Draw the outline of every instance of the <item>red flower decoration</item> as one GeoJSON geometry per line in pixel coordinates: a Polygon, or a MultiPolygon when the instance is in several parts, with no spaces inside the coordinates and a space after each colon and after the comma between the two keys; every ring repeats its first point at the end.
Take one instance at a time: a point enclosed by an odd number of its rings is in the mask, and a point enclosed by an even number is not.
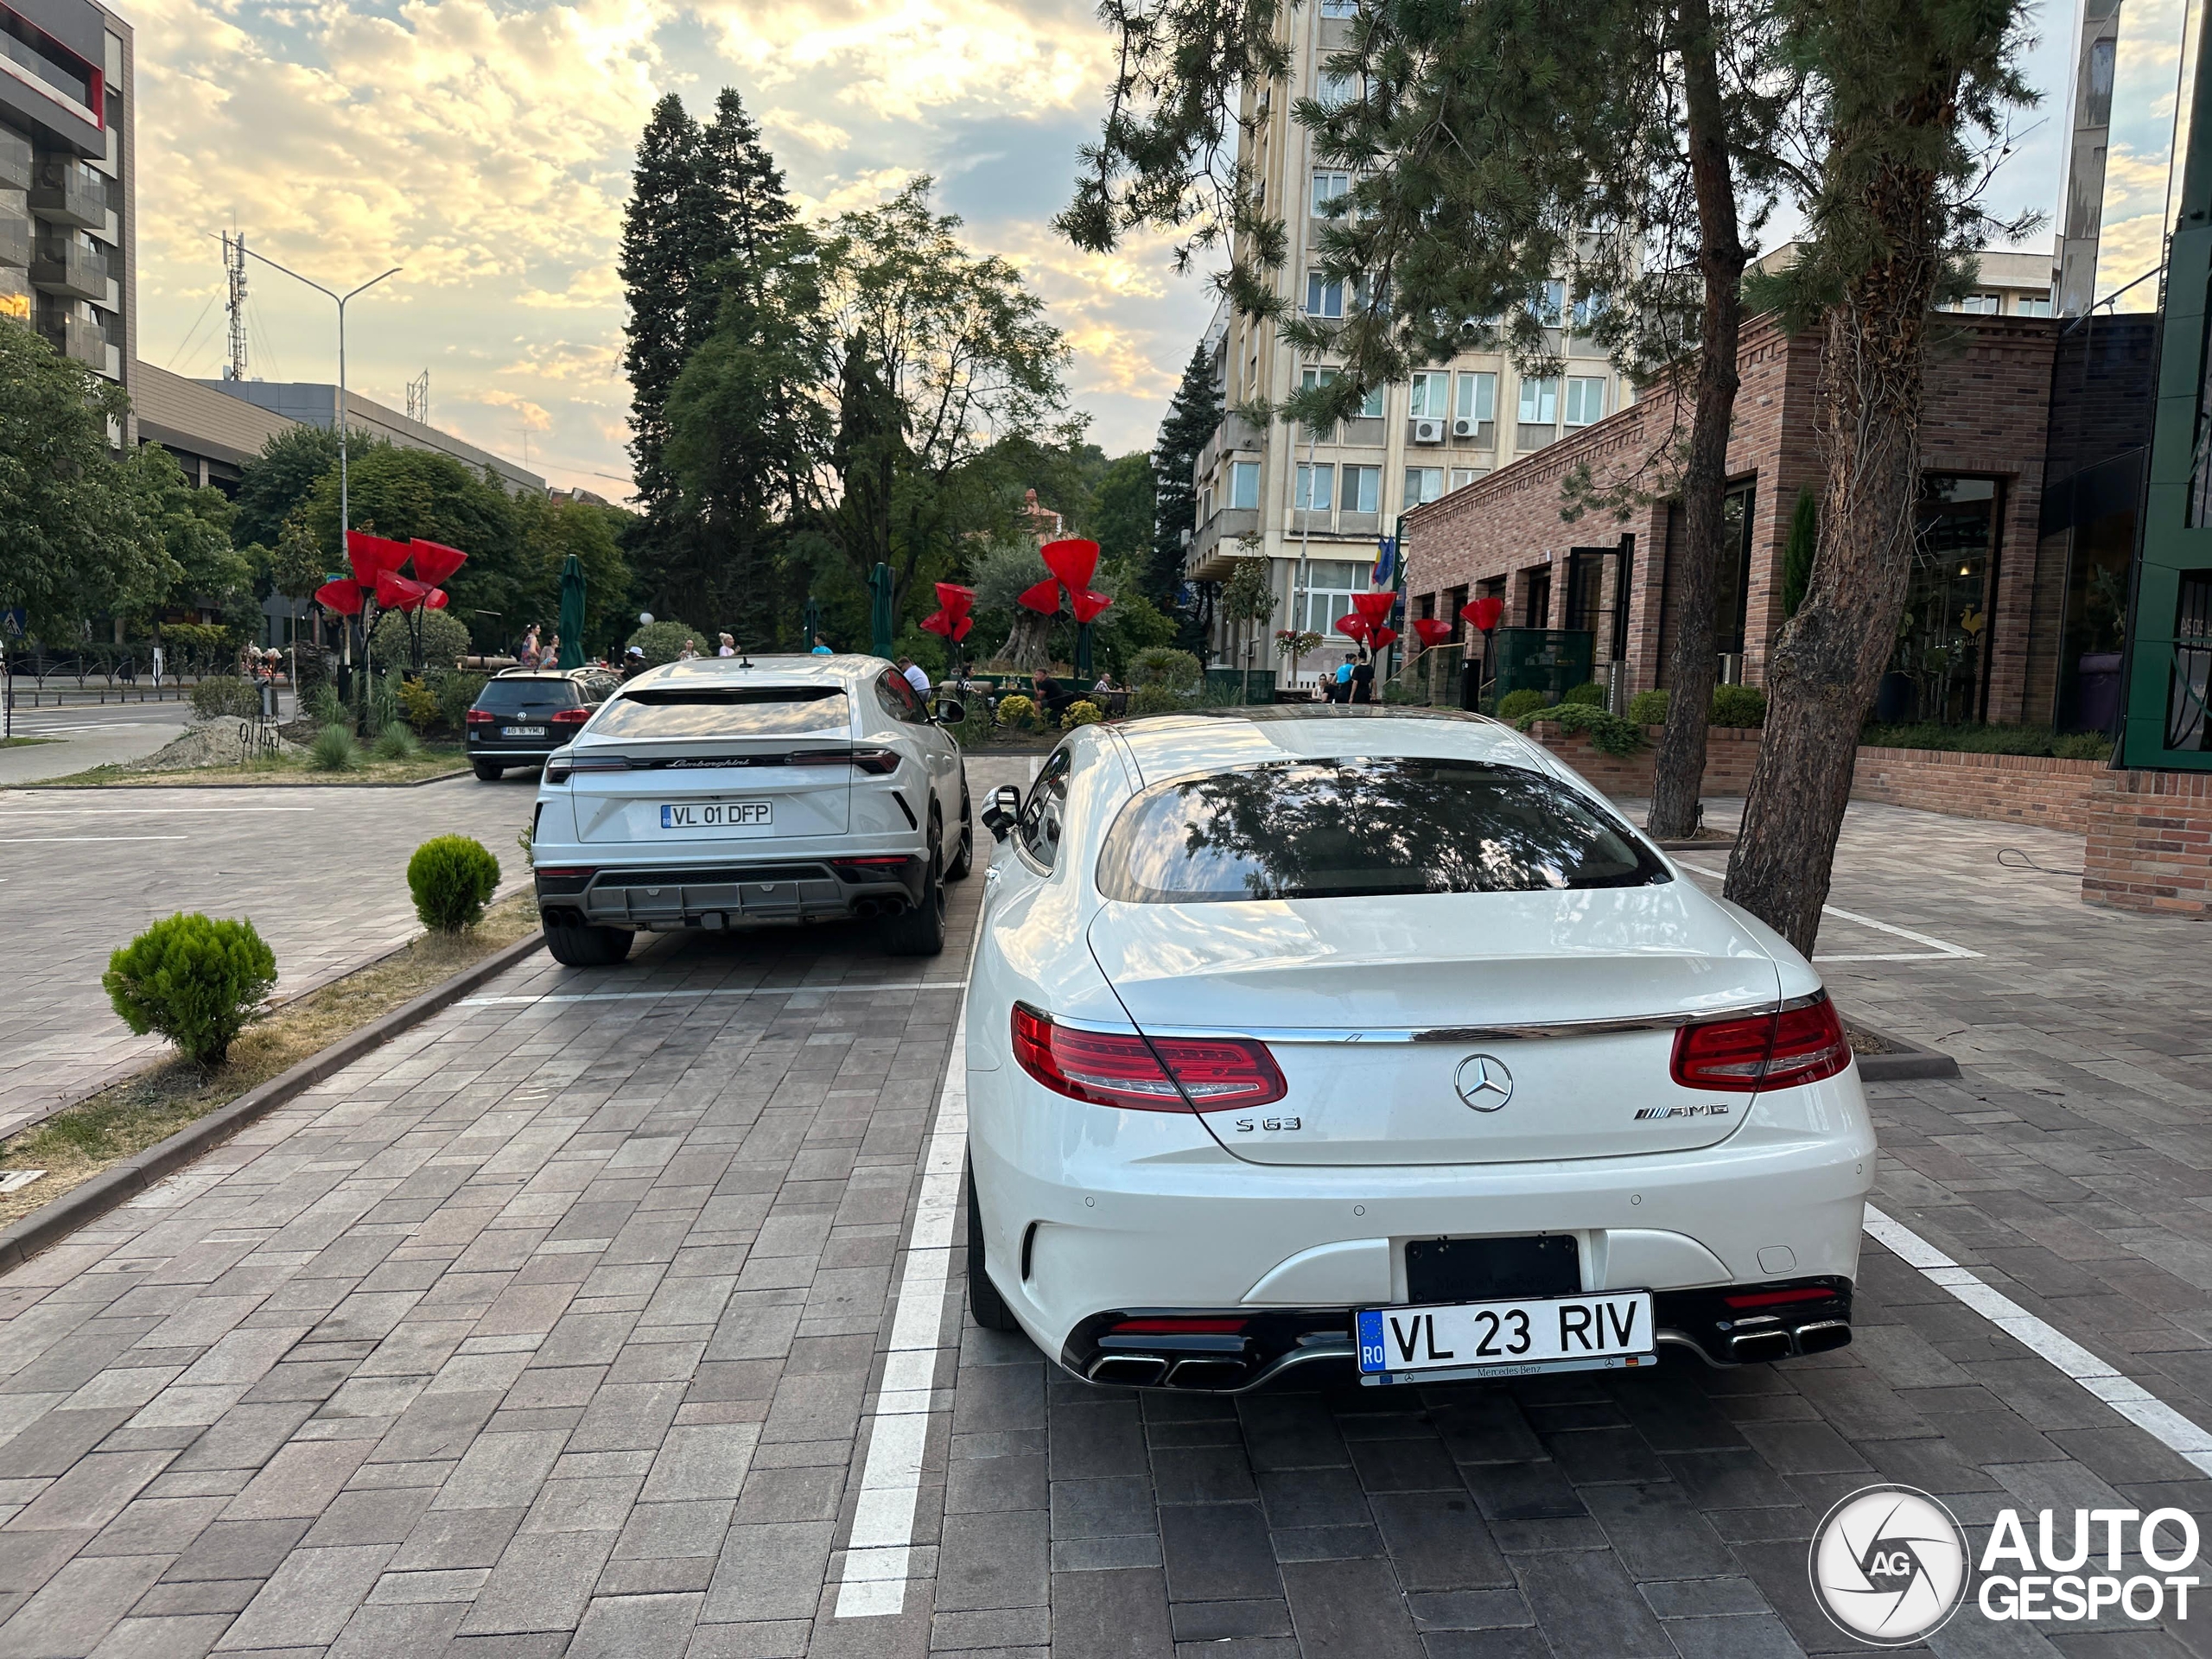
{"type": "Polygon", "coordinates": [[[973,625],[970,613],[975,598],[974,590],[953,583],[938,582],[934,586],[941,607],[919,623],[921,628],[957,642],[963,639],[973,625]]]}
{"type": "Polygon", "coordinates": [[[1478,598],[1461,608],[1461,616],[1471,623],[1478,632],[1488,633],[1497,627],[1505,610],[1504,600],[1494,595],[1478,598]]]}
{"type": "Polygon", "coordinates": [[[1370,638],[1370,644],[1374,650],[1379,651],[1387,647],[1399,638],[1397,630],[1386,626],[1375,629],[1370,638]]]}
{"type": "Polygon", "coordinates": [[[1361,644],[1367,643],[1371,631],[1370,625],[1364,618],[1356,613],[1351,613],[1338,619],[1334,625],[1335,631],[1361,644]]]}
{"type": "Polygon", "coordinates": [[[1425,618],[1414,620],[1411,626],[1424,648],[1433,648],[1442,645],[1451,639],[1453,632],[1452,624],[1442,619],[1425,618]]]}
{"type": "Polygon", "coordinates": [[[1388,591],[1355,594],[1352,600],[1353,607],[1371,628],[1380,628],[1387,620],[1396,601],[1396,594],[1388,591]]]}
{"type": "Polygon", "coordinates": [[[381,575],[396,572],[408,561],[412,550],[409,543],[394,541],[359,531],[348,531],[346,537],[347,556],[356,581],[365,588],[373,588],[381,575]]]}
{"type": "Polygon", "coordinates": [[[410,544],[416,577],[423,582],[434,586],[443,583],[467,562],[467,556],[457,549],[416,537],[410,544]]]}
{"type": "Polygon", "coordinates": [[[398,575],[388,569],[378,573],[375,586],[376,600],[381,607],[408,612],[420,607],[430,590],[427,584],[398,575]]]}
{"type": "Polygon", "coordinates": [[[442,610],[447,607],[449,602],[449,596],[443,588],[432,588],[423,601],[423,608],[429,610],[442,610]]]}
{"type": "Polygon", "coordinates": [[[1039,553],[1053,575],[1045,582],[1035,584],[1018,596],[1019,604],[1046,616],[1058,612],[1060,591],[1065,590],[1077,623],[1089,623],[1112,604],[1111,597],[1090,591],[1089,585],[1096,568],[1100,550],[1096,543],[1083,538],[1069,538],[1042,545],[1039,553]]]}
{"type": "Polygon", "coordinates": [[[359,614],[363,607],[365,590],[357,581],[341,579],[327,582],[318,588],[314,594],[315,601],[327,609],[338,614],[349,616],[359,614]]]}

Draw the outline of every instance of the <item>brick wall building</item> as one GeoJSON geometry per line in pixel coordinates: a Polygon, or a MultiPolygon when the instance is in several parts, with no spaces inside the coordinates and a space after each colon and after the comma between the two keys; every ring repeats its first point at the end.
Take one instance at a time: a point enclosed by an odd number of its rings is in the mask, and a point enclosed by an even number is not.
{"type": "MultiPolygon", "coordinates": [[[[1930,483],[1929,556],[1917,625],[1898,658],[1912,715],[2010,721],[2048,721],[2055,695],[2055,652],[2031,643],[2061,625],[2065,573],[2038,569],[2038,533],[2057,321],[2042,317],[1944,314],[1937,321],[1929,354],[1922,453],[1930,483]]],[[[1465,597],[1491,591],[1506,599],[1508,626],[1591,628],[1603,679],[1618,641],[1628,692],[1665,685],[1673,621],[1674,505],[1662,499],[1636,506],[1620,521],[1603,511],[1565,519],[1561,485],[1583,467],[1599,489],[1656,476],[1655,465],[1687,430],[1689,405],[1662,386],[1624,410],[1419,509],[1407,519],[1409,615],[1456,617],[1465,597]]],[[[1770,316],[1745,327],[1738,360],[1742,382],[1727,464],[1745,556],[1724,587],[1723,652],[1740,656],[1740,678],[1760,683],[1769,645],[1780,626],[1783,552],[1798,493],[1821,481],[1813,416],[1822,345],[1817,331],[1790,336],[1770,316]]]]}

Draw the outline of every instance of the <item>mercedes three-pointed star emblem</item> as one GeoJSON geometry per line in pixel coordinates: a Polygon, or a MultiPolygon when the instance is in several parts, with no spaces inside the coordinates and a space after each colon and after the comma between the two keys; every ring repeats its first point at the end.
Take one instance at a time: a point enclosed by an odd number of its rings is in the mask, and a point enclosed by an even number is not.
{"type": "Polygon", "coordinates": [[[1489,1054],[1477,1053],[1462,1061],[1454,1076],[1455,1087],[1462,1101],[1472,1109],[1487,1112],[1500,1109],[1511,1099],[1514,1085],[1511,1072],[1501,1060],[1489,1054]]]}

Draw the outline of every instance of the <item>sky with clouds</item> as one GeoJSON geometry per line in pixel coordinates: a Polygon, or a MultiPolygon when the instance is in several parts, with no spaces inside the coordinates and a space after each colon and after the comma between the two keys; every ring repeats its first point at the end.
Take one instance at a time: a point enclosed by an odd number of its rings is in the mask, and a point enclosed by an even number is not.
{"type": "MultiPolygon", "coordinates": [[[[939,207],[963,216],[972,244],[1016,260],[1070,340],[1073,400],[1109,454],[1147,446],[1213,302],[1202,277],[1174,275],[1163,244],[1135,245],[1110,257],[1077,254],[1048,226],[1070,191],[1077,147],[1094,132],[1111,65],[1109,37],[1085,0],[122,0],[137,30],[140,357],[183,374],[214,376],[226,353],[219,232],[241,230],[251,247],[334,288],[347,288],[395,264],[404,271],[349,308],[348,382],[359,393],[401,408],[405,385],[427,368],[434,422],[569,485],[620,497],[627,486],[620,294],[613,267],[634,143],[654,100],[671,89],[702,113],[724,84],[738,87],[810,213],[874,202],[919,172],[938,178],[939,207]]],[[[250,373],[274,381],[335,378],[330,303],[264,266],[251,268],[250,373]]],[[[2053,94],[2000,176],[1998,199],[2048,207],[2056,196],[2065,53],[2052,41],[2030,62],[2031,77],[2053,94]]]]}

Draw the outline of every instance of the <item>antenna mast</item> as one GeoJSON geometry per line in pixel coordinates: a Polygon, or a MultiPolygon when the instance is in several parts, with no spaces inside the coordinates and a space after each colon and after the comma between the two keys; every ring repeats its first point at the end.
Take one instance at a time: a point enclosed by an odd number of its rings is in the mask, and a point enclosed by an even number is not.
{"type": "Polygon", "coordinates": [[[429,372],[426,366],[418,378],[405,384],[405,415],[428,426],[430,423],[429,372]]]}
{"type": "Polygon", "coordinates": [[[222,378],[241,382],[246,378],[248,355],[245,308],[248,289],[245,241],[242,231],[234,234],[226,231],[221,237],[226,274],[228,325],[228,357],[222,371],[222,378]]]}

